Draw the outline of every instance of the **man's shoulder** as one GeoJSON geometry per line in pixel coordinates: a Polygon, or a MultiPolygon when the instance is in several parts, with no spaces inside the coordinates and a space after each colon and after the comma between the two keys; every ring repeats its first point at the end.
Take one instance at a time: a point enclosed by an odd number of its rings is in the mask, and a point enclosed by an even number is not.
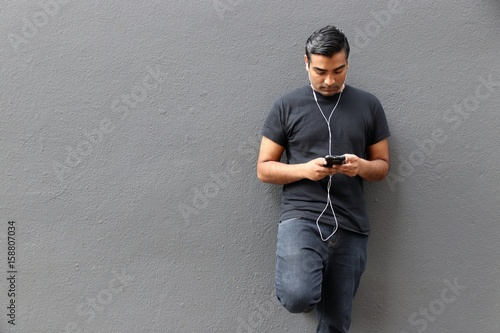
{"type": "Polygon", "coordinates": [[[350,85],[346,85],[346,93],[347,91],[355,97],[358,98],[363,98],[367,100],[379,102],[379,99],[372,93],[367,91],[350,85]]]}
{"type": "Polygon", "coordinates": [[[280,96],[277,100],[277,102],[289,104],[293,104],[300,100],[305,99],[303,98],[307,95],[308,87],[309,86],[303,86],[284,94],[280,96]]]}

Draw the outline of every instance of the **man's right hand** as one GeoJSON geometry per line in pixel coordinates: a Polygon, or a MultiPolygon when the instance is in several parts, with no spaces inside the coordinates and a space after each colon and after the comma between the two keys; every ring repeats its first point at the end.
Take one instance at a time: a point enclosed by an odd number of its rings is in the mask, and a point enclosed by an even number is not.
{"type": "Polygon", "coordinates": [[[325,166],[327,165],[326,159],[321,157],[322,158],[317,158],[310,161],[304,164],[304,172],[305,178],[310,179],[308,180],[318,181],[330,175],[335,174],[339,172],[339,165],[333,165],[330,167],[325,166]]]}
{"type": "Polygon", "coordinates": [[[308,162],[299,164],[288,164],[280,162],[283,153],[286,148],[263,136],[261,144],[260,151],[257,163],[257,175],[260,180],[267,183],[278,184],[282,185],[292,183],[304,179],[308,179],[314,181],[320,180],[329,175],[339,172],[339,165],[334,165],[331,167],[326,167],[326,162],[325,158],[321,157],[316,158],[308,162]]]}

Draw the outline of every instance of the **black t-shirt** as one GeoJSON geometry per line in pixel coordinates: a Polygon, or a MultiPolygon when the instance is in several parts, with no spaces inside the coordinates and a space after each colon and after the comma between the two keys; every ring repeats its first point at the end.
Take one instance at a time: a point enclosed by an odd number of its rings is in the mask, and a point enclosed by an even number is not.
{"type": "MultiPolygon", "coordinates": [[[[304,163],[319,157],[323,157],[329,153],[329,134],[327,123],[315,102],[312,88],[308,85],[298,89],[281,97],[274,103],[264,124],[262,135],[285,148],[288,164],[304,163]]],[[[366,159],[368,147],[390,136],[385,114],[380,102],[374,95],[356,88],[346,85],[336,109],[331,117],[332,155],[353,154],[366,159]]],[[[363,191],[363,180],[360,176],[351,177],[341,174],[335,174],[332,178],[330,194],[337,219],[340,228],[369,235],[370,229],[363,191]]],[[[316,221],[327,204],[327,185],[329,176],[319,181],[305,179],[282,186],[283,192],[280,220],[300,217],[316,221]]],[[[327,119],[338,100],[340,93],[329,97],[316,93],[318,101],[327,119]]],[[[319,221],[334,226],[335,220],[329,207],[319,221]]]]}

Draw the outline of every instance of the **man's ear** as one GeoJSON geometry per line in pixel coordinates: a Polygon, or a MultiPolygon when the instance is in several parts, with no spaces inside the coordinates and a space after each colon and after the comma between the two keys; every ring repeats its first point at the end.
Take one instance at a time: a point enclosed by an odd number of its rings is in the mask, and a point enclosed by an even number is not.
{"type": "Polygon", "coordinates": [[[309,71],[309,62],[307,56],[308,55],[304,55],[304,61],[306,66],[306,70],[309,71]]]}

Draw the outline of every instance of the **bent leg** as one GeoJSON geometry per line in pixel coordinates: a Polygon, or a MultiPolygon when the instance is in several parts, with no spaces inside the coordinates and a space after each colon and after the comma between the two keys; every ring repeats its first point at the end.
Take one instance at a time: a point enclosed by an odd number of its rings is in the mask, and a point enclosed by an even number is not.
{"type": "Polygon", "coordinates": [[[309,312],[321,299],[321,287],[323,276],[323,272],[324,260],[327,254],[327,247],[319,238],[317,230],[314,222],[308,220],[294,219],[284,221],[279,224],[278,231],[276,274],[275,284],[277,297],[280,302],[289,312],[294,313],[309,312]]]}

